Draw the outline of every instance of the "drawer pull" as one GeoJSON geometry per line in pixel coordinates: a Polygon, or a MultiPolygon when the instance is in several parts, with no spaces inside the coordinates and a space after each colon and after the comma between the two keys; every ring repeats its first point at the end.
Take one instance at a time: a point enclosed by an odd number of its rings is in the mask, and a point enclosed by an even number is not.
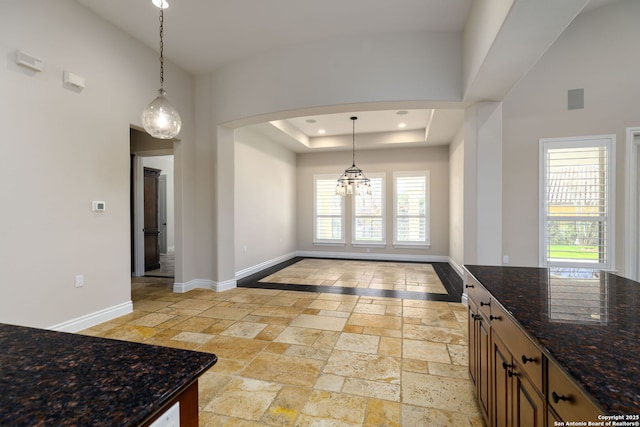
{"type": "Polygon", "coordinates": [[[475,320],[481,320],[482,316],[477,314],[473,314],[472,317],[475,320]]]}
{"type": "Polygon", "coordinates": [[[536,362],[536,358],[529,358],[524,355],[522,355],[521,359],[523,364],[525,364],[529,362],[534,363],[532,362],[536,362]]]}
{"type": "Polygon", "coordinates": [[[488,302],[486,303],[481,301],[480,304],[482,306],[490,306],[490,302],[488,302]]]}
{"type": "Polygon", "coordinates": [[[490,315],[490,320],[500,320],[501,318],[501,316],[496,316],[490,315]]]}
{"type": "Polygon", "coordinates": [[[469,284],[465,285],[465,288],[474,288],[474,285],[467,285],[469,284]]]}
{"type": "Polygon", "coordinates": [[[554,390],[552,393],[552,398],[553,402],[557,404],[560,401],[569,401],[570,399],[570,398],[563,395],[558,395],[554,390]]]}

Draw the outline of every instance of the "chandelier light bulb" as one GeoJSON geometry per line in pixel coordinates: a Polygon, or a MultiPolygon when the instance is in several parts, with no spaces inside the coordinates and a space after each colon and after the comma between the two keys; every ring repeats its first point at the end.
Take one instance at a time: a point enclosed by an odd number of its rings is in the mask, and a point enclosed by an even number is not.
{"type": "Polygon", "coordinates": [[[171,139],[177,136],[181,128],[181,119],[179,114],[166,98],[166,93],[163,89],[159,89],[159,95],[143,110],[142,117],[142,123],[145,131],[155,138],[164,139],[171,139]]]}

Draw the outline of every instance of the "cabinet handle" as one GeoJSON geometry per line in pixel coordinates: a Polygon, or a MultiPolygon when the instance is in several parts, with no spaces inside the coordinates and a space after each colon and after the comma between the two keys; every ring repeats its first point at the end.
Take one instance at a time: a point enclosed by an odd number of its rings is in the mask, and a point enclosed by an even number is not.
{"type": "Polygon", "coordinates": [[[467,285],[469,284],[465,285],[465,288],[474,288],[474,285],[467,285]]]}
{"type": "Polygon", "coordinates": [[[475,320],[481,320],[482,316],[477,314],[473,314],[472,317],[475,320]]]}
{"type": "Polygon", "coordinates": [[[528,362],[532,362],[530,363],[536,362],[536,358],[529,358],[524,355],[522,355],[521,359],[523,364],[526,364],[528,362]]]}
{"type": "Polygon", "coordinates": [[[509,378],[520,375],[516,372],[509,370],[507,373],[508,377],[511,377],[509,378]]]}
{"type": "Polygon", "coordinates": [[[558,395],[554,390],[552,393],[552,399],[556,404],[560,401],[569,401],[570,399],[570,398],[563,395],[558,395]]]}
{"type": "Polygon", "coordinates": [[[488,302],[486,303],[481,301],[480,304],[482,306],[490,306],[490,302],[488,302]]]}
{"type": "Polygon", "coordinates": [[[508,369],[513,367],[514,366],[506,363],[507,362],[502,362],[502,365],[503,369],[507,370],[508,369]]]}
{"type": "Polygon", "coordinates": [[[501,318],[501,316],[496,316],[490,315],[490,320],[500,320],[501,318]]]}

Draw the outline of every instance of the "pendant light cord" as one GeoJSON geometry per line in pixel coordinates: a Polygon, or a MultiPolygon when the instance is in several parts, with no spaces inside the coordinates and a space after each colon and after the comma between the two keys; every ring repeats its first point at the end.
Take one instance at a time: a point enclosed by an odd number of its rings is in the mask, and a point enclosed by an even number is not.
{"type": "Polygon", "coordinates": [[[160,25],[160,33],[159,31],[160,39],[160,83],[161,89],[163,89],[164,83],[164,68],[163,45],[163,25],[164,27],[163,10],[164,2],[165,1],[161,0],[160,15],[159,19],[160,25]]]}
{"type": "Polygon", "coordinates": [[[351,117],[352,123],[352,166],[356,167],[355,166],[355,120],[357,120],[357,117],[351,117]]]}

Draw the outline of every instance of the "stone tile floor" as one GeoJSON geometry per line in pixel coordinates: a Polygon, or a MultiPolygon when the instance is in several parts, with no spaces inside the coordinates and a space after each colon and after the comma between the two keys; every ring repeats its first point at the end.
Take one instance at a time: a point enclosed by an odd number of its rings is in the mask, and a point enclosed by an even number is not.
{"type": "Polygon", "coordinates": [[[313,285],[395,290],[448,294],[431,264],[418,263],[340,260],[316,259],[309,258],[300,261],[263,278],[260,282],[313,285]]]}
{"type": "Polygon", "coordinates": [[[468,378],[467,311],[463,304],[455,303],[262,289],[239,288],[219,293],[207,290],[195,290],[182,294],[172,293],[172,279],[154,278],[136,278],[132,285],[133,313],[85,330],[84,334],[215,353],[220,359],[199,381],[200,425],[213,427],[298,426],[348,427],[353,426],[482,426],[483,422],[473,396],[471,383],[468,378]]]}

